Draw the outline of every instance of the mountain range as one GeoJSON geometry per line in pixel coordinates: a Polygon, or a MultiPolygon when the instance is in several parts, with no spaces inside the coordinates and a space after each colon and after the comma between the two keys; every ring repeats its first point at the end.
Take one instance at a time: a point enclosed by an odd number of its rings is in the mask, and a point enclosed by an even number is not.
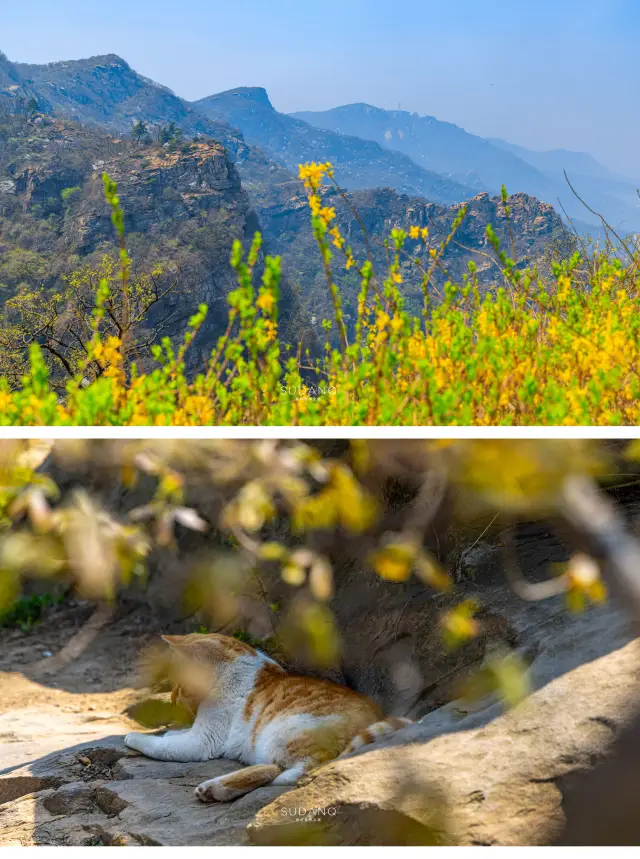
{"type": "Polygon", "coordinates": [[[11,62],[0,53],[0,101],[35,98],[40,109],[54,115],[103,126],[121,134],[129,132],[135,120],[142,119],[151,126],[174,122],[188,135],[212,135],[232,153],[243,181],[266,187],[275,178],[285,184],[295,177],[299,162],[331,160],[339,183],[349,191],[383,187],[444,204],[459,203],[481,192],[498,193],[503,183],[510,193],[524,192],[548,203],[574,220],[580,232],[601,222],[574,195],[563,176],[565,169],[577,193],[616,228],[627,232],[640,231],[640,203],[633,180],[612,173],[586,153],[557,150],[541,153],[498,139],[484,139],[453,124],[402,110],[386,110],[366,104],[346,105],[322,112],[301,112],[289,115],[276,111],[262,87],[242,87],[215,94],[191,103],[175,95],[170,89],[134,71],[125,60],[113,54],[78,60],[36,65],[11,62]]]}
{"type": "Polygon", "coordinates": [[[473,176],[491,192],[496,194],[504,183],[510,192],[526,192],[552,205],[573,219],[596,225],[602,222],[577,199],[566,180],[564,170],[578,194],[617,229],[630,232],[640,229],[640,201],[636,192],[636,184],[630,179],[614,174],[586,153],[558,150],[538,152],[494,138],[486,139],[470,133],[453,124],[401,110],[385,110],[365,104],[352,104],[321,112],[299,112],[292,116],[319,128],[376,141],[383,147],[403,152],[424,168],[464,181],[465,171],[472,171],[473,176]]]}
{"type": "MultiPolygon", "coordinates": [[[[280,330],[284,341],[312,348],[321,336],[321,320],[332,316],[329,293],[302,185],[282,168],[272,165],[274,182],[265,185],[264,162],[240,149],[242,169],[254,180],[245,182],[232,158],[219,143],[205,136],[164,145],[152,139],[137,142],[104,129],[37,113],[0,115],[0,331],[8,332],[16,320],[13,299],[46,309],[49,297],[65,290],[66,278],[76,272],[100,269],[106,259],[117,259],[117,243],[101,184],[103,171],[116,181],[125,216],[126,244],[135,263],[134,274],[153,271],[154,288],[164,295],[147,323],[171,337],[179,337],[192,308],[204,302],[212,309],[189,356],[194,366],[208,354],[227,324],[226,297],[236,284],[229,260],[234,238],[247,245],[256,229],[262,232],[265,252],[282,256],[280,330]]],[[[522,193],[508,198],[511,214],[508,222],[501,199],[482,192],[463,204],[442,205],[387,188],[353,191],[346,200],[335,188],[324,193],[325,204],[333,207],[343,235],[361,262],[369,255],[379,276],[388,268],[385,241],[391,227],[429,227],[429,247],[438,247],[449,235],[462,205],[468,205],[468,212],[453,242],[448,245],[430,282],[436,301],[447,278],[460,283],[473,259],[482,289],[494,283],[499,270],[487,244],[486,229],[490,223],[505,246],[513,247],[519,265],[544,264],[544,256],[555,250],[564,257],[567,233],[552,207],[522,193]]],[[[350,329],[355,320],[360,280],[355,270],[347,271],[336,256],[332,275],[343,296],[344,316],[350,329]]],[[[410,256],[402,261],[406,309],[416,314],[422,310],[421,273],[410,256]]],[[[419,244],[411,241],[412,255],[419,255],[419,244]]],[[[22,366],[19,361],[14,370],[19,378],[22,366]]]]}
{"type": "Polygon", "coordinates": [[[263,88],[242,87],[211,96],[192,103],[193,108],[212,120],[222,121],[240,129],[248,142],[258,146],[289,169],[297,172],[297,164],[313,161],[330,161],[335,169],[336,180],[349,191],[390,186],[399,192],[421,196],[436,202],[452,203],[467,199],[484,188],[473,188],[435,171],[423,167],[402,152],[386,149],[375,141],[320,128],[275,110],[263,88]]]}
{"type": "MultiPolygon", "coordinates": [[[[331,313],[323,268],[313,235],[304,190],[296,175],[299,162],[332,161],[338,184],[349,192],[349,203],[332,187],[324,193],[347,240],[361,259],[369,252],[377,272],[386,270],[385,239],[392,227],[428,226],[431,248],[446,239],[463,202],[470,209],[456,240],[450,243],[431,282],[436,296],[448,278],[459,282],[473,258],[483,288],[495,282],[497,270],[485,235],[488,223],[516,254],[518,265],[545,264],[549,254],[567,255],[573,243],[552,203],[563,165],[603,189],[614,204],[633,211],[630,184],[583,153],[538,153],[498,140],[485,140],[437,119],[362,105],[345,106],[328,112],[290,115],[276,111],[263,87],[239,87],[190,103],[132,69],[125,60],[113,54],[45,65],[13,63],[0,53],[0,309],[12,296],[59,290],[65,276],[83,264],[95,265],[116,247],[100,179],[104,169],[117,181],[126,217],[127,243],[140,270],[163,266],[168,280],[179,273],[180,285],[159,309],[173,321],[169,334],[179,336],[184,310],[204,301],[214,309],[201,333],[199,359],[216,341],[226,320],[225,298],[235,281],[228,261],[233,238],[248,241],[256,228],[262,231],[265,251],[283,257],[282,328],[286,342],[312,344],[321,337],[320,320],[331,313]],[[510,226],[498,192],[503,181],[509,189],[510,226]],[[183,134],[168,144],[160,133],[173,122],[183,134]],[[137,143],[130,132],[138,120],[147,124],[148,131],[137,143]],[[363,241],[362,225],[372,240],[363,241]]],[[[354,318],[360,279],[335,262],[334,277],[343,294],[346,322],[354,318]]],[[[419,272],[410,261],[403,265],[406,308],[418,314],[422,306],[419,272]]]]}

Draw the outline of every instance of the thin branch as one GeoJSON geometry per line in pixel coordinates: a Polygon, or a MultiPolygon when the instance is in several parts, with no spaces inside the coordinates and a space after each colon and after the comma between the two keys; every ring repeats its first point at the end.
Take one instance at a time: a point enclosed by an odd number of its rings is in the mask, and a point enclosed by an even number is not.
{"type": "Polygon", "coordinates": [[[582,546],[601,562],[603,578],[613,594],[618,597],[636,623],[640,625],[640,542],[628,531],[626,524],[613,505],[604,498],[590,479],[583,476],[569,478],[565,484],[559,514],[582,546]]]}
{"type": "Polygon", "coordinates": [[[508,528],[504,534],[504,569],[507,580],[515,592],[521,599],[532,602],[544,600],[567,591],[566,579],[561,577],[540,582],[531,582],[522,575],[519,567],[513,534],[513,528],[508,528]]]}
{"type": "Polygon", "coordinates": [[[579,201],[585,206],[585,208],[601,220],[602,224],[616,237],[631,259],[633,255],[625,242],[611,226],[602,215],[589,206],[574,188],[567,175],[566,170],[563,170],[565,179],[571,190],[579,201]]]}

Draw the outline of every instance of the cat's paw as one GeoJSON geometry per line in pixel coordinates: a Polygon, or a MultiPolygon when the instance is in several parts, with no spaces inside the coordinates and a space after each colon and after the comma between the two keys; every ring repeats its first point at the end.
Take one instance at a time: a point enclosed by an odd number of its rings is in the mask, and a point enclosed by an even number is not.
{"type": "Polygon", "coordinates": [[[197,786],[194,792],[197,798],[201,801],[207,803],[216,801],[216,799],[213,795],[213,793],[210,788],[211,780],[204,782],[197,786]]]}
{"type": "Polygon", "coordinates": [[[130,749],[139,753],[139,754],[143,753],[141,746],[144,741],[145,735],[138,732],[130,732],[125,736],[124,741],[125,745],[130,749]]]}
{"type": "Polygon", "coordinates": [[[218,778],[214,778],[203,782],[195,789],[195,795],[201,801],[207,803],[228,801],[234,798],[237,793],[231,790],[220,782],[218,778]]]}

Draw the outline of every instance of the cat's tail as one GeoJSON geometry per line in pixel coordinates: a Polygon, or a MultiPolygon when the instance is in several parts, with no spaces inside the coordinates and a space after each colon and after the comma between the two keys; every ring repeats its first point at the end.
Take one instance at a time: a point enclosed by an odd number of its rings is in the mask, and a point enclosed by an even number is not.
{"type": "Polygon", "coordinates": [[[355,751],[365,745],[371,744],[376,742],[382,738],[403,728],[413,723],[413,720],[402,717],[388,717],[383,720],[376,722],[352,738],[349,744],[340,756],[341,757],[355,751]]]}

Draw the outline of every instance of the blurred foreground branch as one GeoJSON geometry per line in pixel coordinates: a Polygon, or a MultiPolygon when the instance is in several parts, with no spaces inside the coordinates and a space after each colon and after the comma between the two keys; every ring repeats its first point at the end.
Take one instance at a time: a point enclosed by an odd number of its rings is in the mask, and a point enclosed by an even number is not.
{"type": "MultiPolygon", "coordinates": [[[[608,757],[574,784],[563,785],[566,824],[564,830],[555,843],[559,845],[572,846],[636,845],[640,843],[640,818],[638,814],[638,797],[640,793],[640,715],[621,734],[608,757]]],[[[601,561],[603,574],[612,592],[632,618],[636,633],[640,628],[640,541],[630,534],[625,524],[612,505],[605,500],[589,480],[575,477],[567,481],[564,491],[563,513],[566,522],[580,541],[601,561]]]]}
{"type": "Polygon", "coordinates": [[[619,599],[622,606],[631,616],[638,632],[640,632],[640,542],[630,533],[626,524],[616,511],[611,502],[604,498],[592,481],[582,476],[574,476],[567,480],[564,486],[561,509],[565,521],[575,536],[576,541],[600,561],[603,575],[613,594],[619,599]]]}

